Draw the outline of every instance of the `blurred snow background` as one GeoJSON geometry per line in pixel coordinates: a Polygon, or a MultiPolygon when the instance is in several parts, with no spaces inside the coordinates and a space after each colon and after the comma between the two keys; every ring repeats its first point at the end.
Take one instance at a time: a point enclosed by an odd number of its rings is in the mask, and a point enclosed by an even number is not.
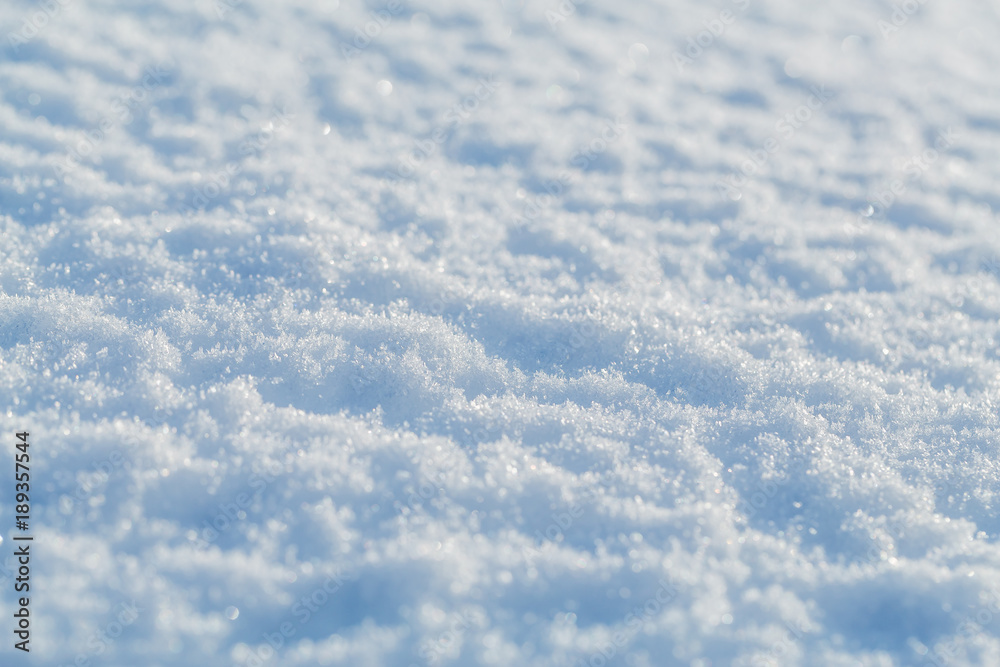
{"type": "MultiPolygon", "coordinates": [[[[4,469],[13,471],[13,431],[31,431],[35,488],[34,639],[29,661],[2,643],[5,665],[634,665],[1000,665],[998,338],[1000,308],[998,10],[970,0],[808,2],[765,0],[644,2],[247,0],[7,0],[0,11],[0,390],[4,469]]],[[[0,546],[5,609],[13,603],[11,540],[0,546]]],[[[14,524],[10,497],[2,498],[0,526],[14,524]]]]}

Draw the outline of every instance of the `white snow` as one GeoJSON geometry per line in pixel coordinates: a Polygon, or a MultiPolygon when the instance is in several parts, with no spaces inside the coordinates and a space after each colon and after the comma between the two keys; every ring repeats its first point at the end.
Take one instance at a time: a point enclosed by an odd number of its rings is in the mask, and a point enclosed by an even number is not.
{"type": "MultiPolygon", "coordinates": [[[[880,666],[1000,664],[1000,378],[1000,266],[996,8],[966,0],[807,2],[772,0],[625,2],[222,0],[8,0],[0,12],[0,388],[4,475],[13,475],[15,431],[32,433],[32,656],[13,650],[10,615],[1,623],[3,664],[131,666],[378,665],[880,666]]],[[[0,475],[0,596],[14,605],[13,477],[0,475]]]]}

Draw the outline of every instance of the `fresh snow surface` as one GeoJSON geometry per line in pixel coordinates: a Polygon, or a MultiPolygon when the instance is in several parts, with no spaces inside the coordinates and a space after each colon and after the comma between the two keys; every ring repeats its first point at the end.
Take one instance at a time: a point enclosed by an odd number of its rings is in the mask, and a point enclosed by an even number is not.
{"type": "Polygon", "coordinates": [[[998,5],[964,0],[731,1],[415,0],[4,0],[0,13],[0,340],[2,664],[6,665],[181,666],[819,666],[1000,665],[1000,356],[1000,115],[998,5]],[[31,432],[31,655],[14,650],[14,432],[31,432]]]}

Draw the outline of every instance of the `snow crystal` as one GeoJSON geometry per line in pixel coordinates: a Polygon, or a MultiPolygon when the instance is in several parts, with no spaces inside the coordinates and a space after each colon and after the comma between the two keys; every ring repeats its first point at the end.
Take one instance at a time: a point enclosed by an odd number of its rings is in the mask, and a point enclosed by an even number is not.
{"type": "MultiPolygon", "coordinates": [[[[789,0],[601,4],[574,2],[256,2],[38,3],[10,0],[1,18],[6,37],[0,69],[0,369],[8,476],[14,469],[12,433],[30,430],[32,470],[32,658],[42,665],[692,665],[1000,665],[1000,415],[1000,242],[997,231],[996,11],[973,2],[795,4],[789,0]]],[[[18,565],[10,539],[0,549],[3,597],[13,603],[18,565]]],[[[11,477],[5,478],[0,513],[14,527],[11,477]]]]}

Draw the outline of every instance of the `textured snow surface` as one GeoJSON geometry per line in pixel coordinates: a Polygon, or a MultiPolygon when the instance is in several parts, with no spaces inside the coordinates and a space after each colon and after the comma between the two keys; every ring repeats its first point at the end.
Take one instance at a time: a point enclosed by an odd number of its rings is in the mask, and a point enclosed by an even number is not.
{"type": "Polygon", "coordinates": [[[30,662],[12,648],[10,615],[3,622],[3,664],[140,666],[371,665],[689,665],[1000,665],[1000,380],[1000,222],[999,13],[973,0],[805,2],[788,0],[617,2],[222,0],[5,0],[0,11],[0,334],[2,597],[12,610],[13,432],[30,430],[33,464],[33,636],[30,662]]]}

